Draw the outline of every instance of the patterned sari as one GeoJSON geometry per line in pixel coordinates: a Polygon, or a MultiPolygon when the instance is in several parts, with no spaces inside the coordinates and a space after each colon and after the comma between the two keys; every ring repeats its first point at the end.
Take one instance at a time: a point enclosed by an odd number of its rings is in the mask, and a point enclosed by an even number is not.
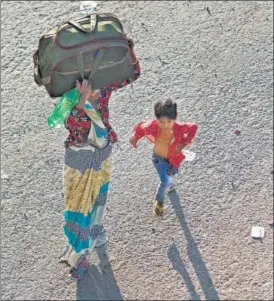
{"type": "Polygon", "coordinates": [[[85,269],[83,263],[93,248],[99,244],[106,242],[106,234],[103,227],[102,222],[106,203],[110,177],[110,164],[112,147],[109,143],[108,132],[100,116],[90,104],[86,103],[84,109],[91,120],[91,126],[87,143],[82,146],[70,146],[66,148],[65,156],[64,175],[64,183],[65,209],[64,218],[65,220],[64,231],[68,241],[68,244],[59,261],[64,262],[72,267],[71,272],[81,277],[85,269]]]}

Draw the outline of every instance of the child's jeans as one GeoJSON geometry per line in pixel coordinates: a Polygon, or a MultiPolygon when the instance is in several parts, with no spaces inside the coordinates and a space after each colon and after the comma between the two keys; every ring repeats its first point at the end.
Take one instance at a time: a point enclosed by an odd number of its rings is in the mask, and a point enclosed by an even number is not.
{"type": "Polygon", "coordinates": [[[174,168],[169,162],[168,160],[153,153],[152,160],[153,163],[159,175],[160,179],[160,184],[156,195],[156,199],[159,203],[163,204],[165,197],[166,194],[169,188],[172,186],[173,182],[173,177],[177,172],[178,174],[178,169],[174,168]]]}

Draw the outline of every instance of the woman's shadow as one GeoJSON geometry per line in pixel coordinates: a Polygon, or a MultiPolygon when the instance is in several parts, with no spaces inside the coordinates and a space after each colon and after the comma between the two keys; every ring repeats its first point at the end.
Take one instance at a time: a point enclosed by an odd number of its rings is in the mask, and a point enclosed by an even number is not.
{"type": "MultiPolygon", "coordinates": [[[[180,201],[179,197],[175,189],[169,196],[172,205],[180,224],[187,242],[187,253],[190,260],[192,264],[201,287],[206,298],[206,300],[219,300],[219,297],[209,273],[203,260],[200,253],[199,249],[192,236],[185,217],[180,201]]],[[[168,256],[172,264],[174,269],[178,271],[181,275],[188,289],[190,294],[191,300],[200,300],[200,298],[196,291],[191,279],[183,262],[181,258],[178,250],[175,244],[173,244],[169,247],[168,256]]]]}
{"type": "Polygon", "coordinates": [[[107,244],[106,244],[98,248],[95,248],[100,261],[99,268],[93,265],[88,267],[88,270],[86,274],[81,280],[77,282],[77,300],[123,300],[119,287],[118,287],[108,258],[107,249],[107,244]]]}

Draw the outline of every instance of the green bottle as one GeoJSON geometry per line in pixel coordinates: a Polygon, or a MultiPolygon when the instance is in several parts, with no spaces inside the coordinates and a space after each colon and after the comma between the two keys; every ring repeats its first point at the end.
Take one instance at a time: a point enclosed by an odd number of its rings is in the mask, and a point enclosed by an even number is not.
{"type": "Polygon", "coordinates": [[[54,109],[50,115],[49,116],[47,122],[49,127],[55,128],[59,128],[63,126],[65,121],[65,120],[75,105],[78,103],[79,99],[79,93],[76,87],[68,92],[64,94],[56,105],[54,109]]]}

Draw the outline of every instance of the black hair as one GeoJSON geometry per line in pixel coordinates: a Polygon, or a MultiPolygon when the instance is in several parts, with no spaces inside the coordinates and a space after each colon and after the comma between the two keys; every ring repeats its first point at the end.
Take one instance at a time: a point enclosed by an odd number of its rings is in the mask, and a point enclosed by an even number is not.
{"type": "Polygon", "coordinates": [[[154,106],[154,112],[157,119],[159,119],[162,117],[167,117],[168,119],[175,120],[177,117],[177,104],[170,99],[168,99],[164,102],[158,101],[154,106]]]}

